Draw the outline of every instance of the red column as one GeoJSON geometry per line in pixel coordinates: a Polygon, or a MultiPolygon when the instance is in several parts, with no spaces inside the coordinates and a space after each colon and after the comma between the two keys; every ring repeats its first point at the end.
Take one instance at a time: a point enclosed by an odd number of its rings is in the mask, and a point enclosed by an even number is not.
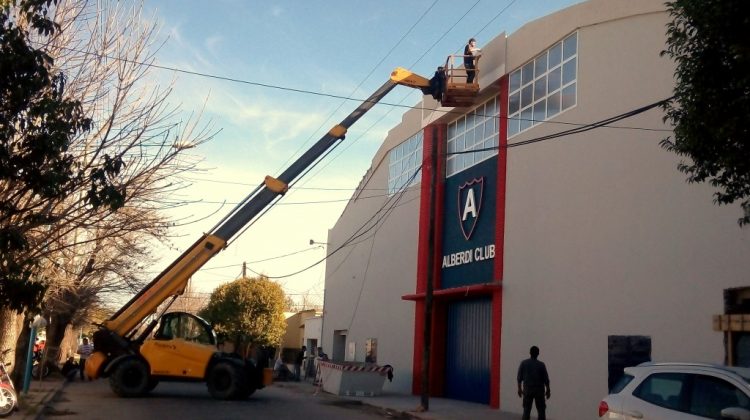
{"type": "MultiPolygon", "coordinates": [[[[507,138],[508,94],[508,77],[504,76],[500,81],[501,85],[500,93],[498,100],[500,108],[499,121],[499,144],[497,168],[497,194],[495,226],[495,253],[493,278],[495,282],[501,283],[503,279],[505,211],[506,195],[507,138]]],[[[500,404],[501,351],[502,323],[502,288],[497,288],[492,295],[492,323],[490,397],[490,407],[499,408],[500,404]]]]}
{"type": "MultiPolygon", "coordinates": [[[[440,286],[440,257],[442,246],[442,229],[444,190],[445,142],[446,130],[446,124],[434,124],[425,127],[423,131],[423,150],[420,200],[416,290],[416,294],[424,294],[427,286],[427,264],[433,264],[433,287],[436,291],[440,286]],[[434,244],[435,248],[431,256],[428,246],[429,223],[431,207],[435,208],[434,244]],[[437,147],[438,153],[438,161],[436,169],[432,167],[430,160],[433,147],[437,147]],[[431,188],[435,188],[435,203],[429,202],[431,188]],[[433,171],[437,171],[437,185],[431,185],[433,171]],[[433,134],[436,134],[437,144],[433,144],[433,134]]],[[[425,322],[424,313],[424,299],[417,299],[415,307],[415,317],[412,384],[412,393],[421,394],[421,386],[420,382],[422,365],[422,354],[424,343],[423,331],[425,322]]],[[[444,349],[436,350],[440,342],[444,342],[444,320],[440,326],[435,321],[442,318],[433,316],[431,350],[430,376],[433,384],[441,384],[443,370],[440,363],[444,363],[444,349]],[[432,355],[442,355],[442,359],[438,360],[432,355]]],[[[431,393],[442,394],[442,385],[431,389],[431,393]]],[[[443,306],[433,304],[433,312],[443,306]]]]}

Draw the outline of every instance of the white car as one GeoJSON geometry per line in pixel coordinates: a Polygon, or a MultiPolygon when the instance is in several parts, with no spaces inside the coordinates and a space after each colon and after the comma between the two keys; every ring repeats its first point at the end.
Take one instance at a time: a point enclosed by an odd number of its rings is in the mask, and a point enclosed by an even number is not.
{"type": "Polygon", "coordinates": [[[694,363],[657,363],[647,362],[634,367],[625,367],[623,376],[599,405],[599,419],[638,420],[690,420],[695,419],[750,420],[750,368],[694,363]]]}

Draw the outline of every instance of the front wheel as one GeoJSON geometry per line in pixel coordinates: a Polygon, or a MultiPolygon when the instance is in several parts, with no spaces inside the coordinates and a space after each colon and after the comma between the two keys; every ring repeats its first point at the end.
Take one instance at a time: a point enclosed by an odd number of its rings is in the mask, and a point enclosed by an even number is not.
{"type": "Polygon", "coordinates": [[[0,384],[0,417],[6,417],[10,415],[16,407],[17,403],[17,396],[14,390],[4,384],[0,384]]]}
{"type": "Polygon", "coordinates": [[[137,358],[129,358],[120,362],[113,371],[110,377],[110,386],[117,395],[123,397],[138,397],[147,393],[149,385],[149,375],[148,368],[145,362],[137,358]]]}
{"type": "Polygon", "coordinates": [[[207,377],[207,384],[209,392],[213,398],[221,400],[237,399],[246,398],[249,394],[249,388],[242,371],[239,367],[231,363],[225,362],[220,362],[212,367],[207,377]]]}

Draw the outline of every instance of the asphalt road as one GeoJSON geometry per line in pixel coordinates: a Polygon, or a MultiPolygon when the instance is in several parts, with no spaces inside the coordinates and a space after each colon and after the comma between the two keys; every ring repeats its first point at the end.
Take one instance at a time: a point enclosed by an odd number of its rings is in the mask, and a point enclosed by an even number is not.
{"type": "Polygon", "coordinates": [[[148,397],[131,399],[117,397],[110,389],[106,379],[90,382],[75,382],[68,384],[39,418],[61,420],[66,418],[111,420],[190,419],[270,419],[277,420],[324,419],[329,420],[395,418],[391,413],[354,401],[342,399],[323,393],[315,393],[315,388],[308,384],[293,384],[279,383],[258,391],[245,401],[218,401],[211,398],[204,383],[161,383],[148,397]]]}

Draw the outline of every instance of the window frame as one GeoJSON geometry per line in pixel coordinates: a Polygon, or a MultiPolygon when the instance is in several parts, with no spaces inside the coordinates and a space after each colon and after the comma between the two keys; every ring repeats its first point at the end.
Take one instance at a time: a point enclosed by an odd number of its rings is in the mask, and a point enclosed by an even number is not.
{"type": "Polygon", "coordinates": [[[424,135],[423,129],[406,139],[398,145],[391,149],[388,154],[388,194],[389,196],[421,182],[421,168],[423,155],[424,135]],[[411,182],[407,182],[411,177],[411,182]]]}
{"type": "Polygon", "coordinates": [[[579,74],[579,31],[574,31],[561,39],[545,51],[531,59],[509,74],[508,111],[508,122],[507,137],[511,138],[576,107],[578,103],[577,90],[579,74]],[[554,109],[549,105],[555,105],[554,109]]]}
{"type": "Polygon", "coordinates": [[[493,96],[467,113],[448,123],[446,135],[446,149],[447,153],[445,165],[445,177],[448,178],[497,155],[499,144],[499,118],[500,104],[497,96],[493,96]],[[490,149],[469,153],[459,153],[478,149],[490,149]]]}

